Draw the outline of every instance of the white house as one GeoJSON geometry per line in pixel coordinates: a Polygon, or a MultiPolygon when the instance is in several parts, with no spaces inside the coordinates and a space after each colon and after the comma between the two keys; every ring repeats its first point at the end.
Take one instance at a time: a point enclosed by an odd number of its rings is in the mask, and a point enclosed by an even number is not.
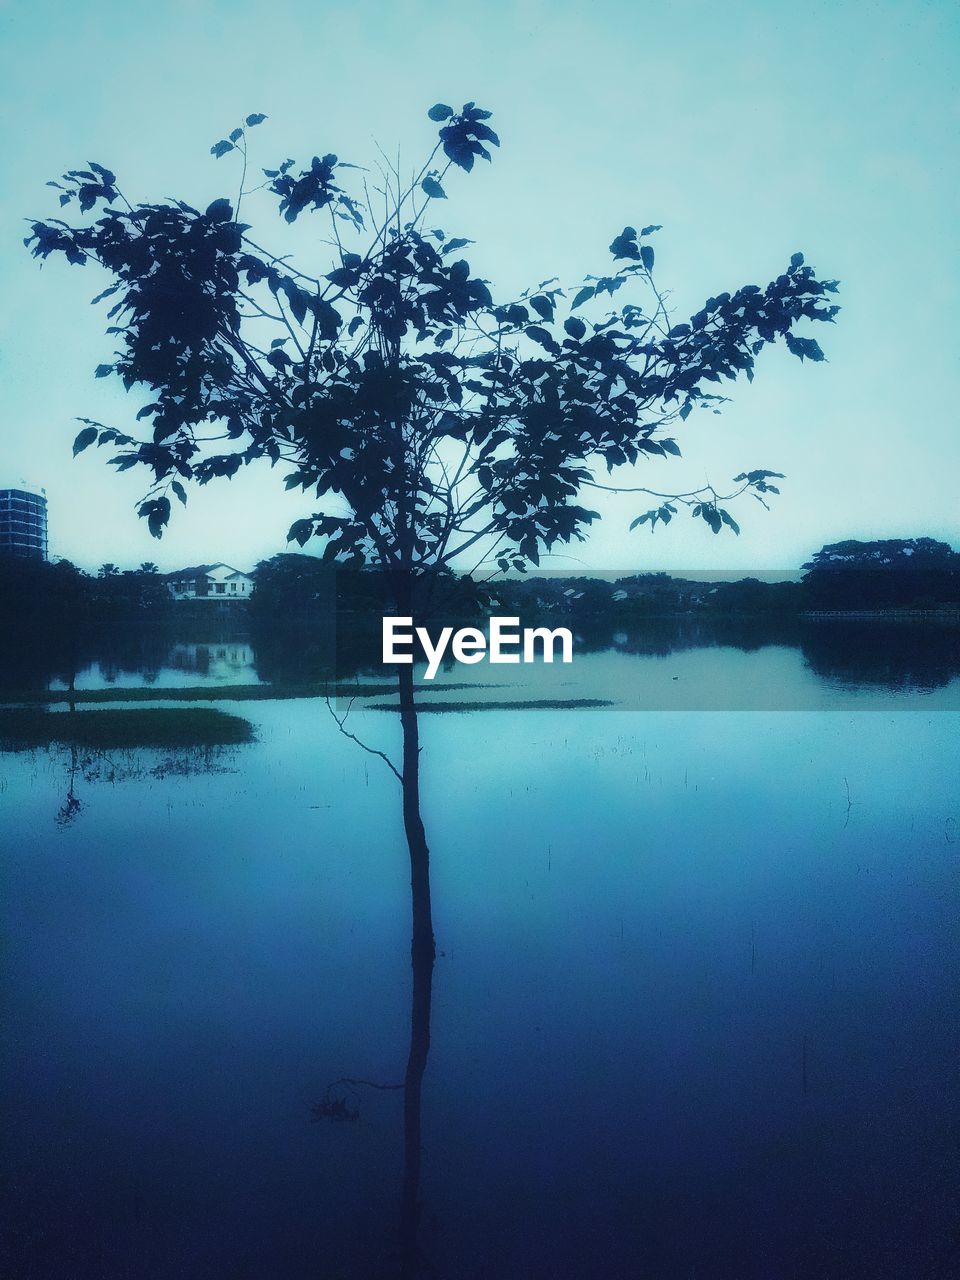
{"type": "Polygon", "coordinates": [[[202,599],[225,600],[247,600],[254,590],[254,581],[251,576],[223,563],[218,564],[193,566],[167,575],[168,589],[175,600],[202,599]]]}

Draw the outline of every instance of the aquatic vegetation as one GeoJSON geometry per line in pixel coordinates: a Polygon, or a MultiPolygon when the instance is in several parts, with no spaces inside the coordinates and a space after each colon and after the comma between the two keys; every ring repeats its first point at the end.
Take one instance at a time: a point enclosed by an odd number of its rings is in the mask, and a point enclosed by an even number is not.
{"type": "Polygon", "coordinates": [[[236,745],[251,742],[254,736],[251,724],[240,717],[210,708],[183,708],[117,709],[102,711],[61,713],[23,707],[0,709],[0,749],[17,751],[57,744],[103,750],[123,748],[150,747],[173,748],[236,745]]]}
{"type": "MultiPolygon", "coordinates": [[[[506,710],[566,710],[599,708],[615,705],[611,700],[605,699],[584,698],[582,699],[549,699],[506,701],[433,701],[417,704],[417,712],[452,712],[506,710]]],[[[399,705],[392,703],[377,703],[370,706],[368,710],[397,712],[399,705]]]]}
{"type": "MultiPolygon", "coordinates": [[[[149,686],[79,689],[27,690],[17,689],[0,691],[0,702],[28,705],[50,705],[68,703],[72,705],[170,701],[200,702],[205,701],[257,701],[350,696],[355,697],[385,696],[396,692],[395,681],[368,684],[320,682],[297,683],[182,686],[165,687],[149,686]]],[[[499,687],[488,684],[445,683],[442,687],[446,690],[499,687]]],[[[414,690],[422,692],[441,686],[417,683],[414,690]]]]}

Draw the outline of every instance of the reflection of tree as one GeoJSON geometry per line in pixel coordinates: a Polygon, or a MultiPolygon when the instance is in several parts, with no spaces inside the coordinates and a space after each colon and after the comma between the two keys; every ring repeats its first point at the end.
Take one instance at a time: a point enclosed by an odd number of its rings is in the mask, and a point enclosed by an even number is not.
{"type": "Polygon", "coordinates": [[[861,622],[838,619],[823,619],[804,625],[800,635],[802,652],[809,668],[822,678],[856,684],[903,690],[943,688],[960,673],[960,629],[946,625],[871,621],[861,622]]]}
{"type": "Polygon", "coordinates": [[[0,665],[3,669],[2,687],[11,694],[48,689],[54,680],[73,688],[79,673],[98,665],[113,683],[122,675],[139,675],[147,685],[155,683],[164,667],[200,670],[176,655],[208,645],[249,644],[248,634],[235,623],[229,628],[207,624],[201,619],[192,617],[187,621],[159,624],[151,622],[107,624],[95,627],[76,627],[69,625],[30,626],[0,634],[0,665]]]}
{"type": "Polygon", "coordinates": [[[611,619],[599,619],[577,630],[575,635],[576,649],[578,653],[599,652],[614,649],[619,652],[641,656],[660,656],[702,648],[729,647],[751,652],[769,645],[789,645],[797,643],[798,625],[794,619],[775,616],[731,616],[670,617],[650,618],[632,625],[624,625],[611,619]]]}
{"type": "Polygon", "coordinates": [[[56,749],[62,757],[66,785],[64,796],[55,816],[56,826],[61,830],[68,828],[82,815],[86,802],[79,796],[80,783],[87,785],[102,783],[112,784],[149,778],[157,780],[233,772],[227,754],[228,748],[206,746],[179,750],[149,764],[145,762],[140,751],[135,749],[112,752],[69,745],[56,749]]]}
{"type": "MultiPolygon", "coordinates": [[[[734,647],[750,653],[768,645],[798,645],[800,625],[795,617],[774,614],[674,616],[656,617],[625,623],[612,609],[605,614],[576,622],[562,617],[520,613],[522,625],[572,626],[577,655],[612,650],[638,656],[666,656],[672,653],[708,647],[734,647]]],[[[359,674],[393,678],[394,668],[384,668],[381,659],[382,643],[380,615],[365,618],[356,614],[343,618],[338,608],[336,619],[298,620],[292,624],[256,621],[252,635],[257,673],[264,681],[281,685],[318,683],[335,676],[338,682],[344,682],[359,674]]],[[[483,619],[475,615],[467,617],[460,611],[455,615],[442,617],[443,624],[483,626],[483,619]]],[[[449,673],[456,665],[448,649],[440,668],[449,673]]],[[[437,618],[429,624],[434,631],[442,624],[437,618]]]]}
{"type": "MultiPolygon", "coordinates": [[[[355,1097],[361,1087],[403,1091],[403,1171],[400,1202],[399,1243],[399,1275],[402,1280],[414,1280],[420,1271],[419,1245],[422,1108],[422,1085],[429,1053],[435,945],[432,924],[429,853],[420,811],[420,751],[418,718],[414,700],[413,666],[401,667],[401,693],[400,714],[403,736],[403,762],[400,770],[379,750],[372,753],[381,756],[401,783],[404,827],[410,854],[412,935],[411,940],[412,983],[409,1051],[403,1085],[385,1084],[357,1078],[342,1078],[328,1087],[322,1099],[312,1107],[314,1120],[349,1121],[359,1118],[359,1102],[349,1100],[342,1091],[345,1085],[355,1097]]],[[[373,750],[344,728],[345,717],[333,715],[340,730],[368,751],[373,750]]]]}
{"type": "Polygon", "coordinates": [[[413,963],[413,981],[411,1011],[411,1038],[404,1084],[404,1167],[401,1196],[400,1226],[401,1276],[404,1280],[413,1280],[418,1270],[418,1231],[420,1218],[421,1120],[422,1084],[430,1046],[433,956],[424,954],[418,958],[415,953],[413,963]]]}
{"type": "Polygon", "coordinates": [[[409,1051],[403,1084],[384,1083],[353,1077],[342,1077],[328,1085],[321,1099],[310,1107],[313,1121],[354,1122],[360,1118],[361,1090],[403,1091],[403,1168],[400,1203],[399,1230],[399,1280],[414,1280],[420,1271],[422,1261],[419,1246],[421,1154],[422,1142],[422,1086],[430,1045],[433,960],[432,954],[414,954],[409,1051]]]}
{"type": "Polygon", "coordinates": [[[68,784],[65,798],[58,811],[56,821],[58,828],[62,829],[70,825],[79,814],[83,805],[76,795],[76,782],[80,764],[79,754],[76,746],[71,746],[70,751],[70,762],[67,773],[68,784]]]}

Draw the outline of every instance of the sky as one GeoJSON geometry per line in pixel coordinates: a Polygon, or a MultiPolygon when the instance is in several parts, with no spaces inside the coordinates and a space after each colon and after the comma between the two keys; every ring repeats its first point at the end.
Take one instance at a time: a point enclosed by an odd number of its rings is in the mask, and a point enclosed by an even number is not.
{"type": "MultiPolygon", "coordinates": [[[[284,493],[282,473],[265,466],[195,492],[158,543],[134,513],[144,485],[138,470],[117,476],[98,450],[70,456],[80,415],[127,430],[144,399],[92,374],[112,351],[103,309],[88,304],[108,278],[52,259],[42,268],[22,246],[28,218],[57,216],[55,193],[44,183],[92,160],[110,167],[133,200],[175,195],[196,206],[236,191],[237,169],[210,156],[210,146],[253,111],[269,117],[250,137],[260,165],[332,151],[359,164],[374,161],[378,144],[412,162],[432,146],[431,104],[472,100],[491,110],[503,146],[492,163],[449,183],[442,224],[449,233],[472,238],[470,265],[504,297],[554,275],[572,283],[609,269],[608,243],[626,225],[657,223],[657,277],[680,322],[714,293],[772,279],[799,249],[822,277],[841,281],[837,324],[811,326],[829,361],[803,365],[779,345],[761,354],[754,384],[737,383],[721,416],[693,414],[678,436],[685,458],[644,464],[632,482],[674,492],[764,466],[788,476],[770,511],[743,499],[735,512],[743,534],[714,536],[702,521],[678,520],[653,535],[627,527],[651,503],[623,496],[604,501],[590,541],[548,561],[555,569],[793,569],[824,544],[846,538],[933,536],[960,546],[957,317],[960,312],[958,185],[960,7],[936,0],[787,3],[783,0],[646,0],[333,3],[329,0],[127,3],[0,0],[0,157],[0,486],[23,481],[47,490],[51,552],[88,568],[153,560],[165,569],[219,559],[243,569],[285,548],[287,527],[315,505],[284,493]]],[[[250,210],[263,240],[282,253],[286,227],[267,201],[250,210]]],[[[323,270],[322,250],[305,236],[296,243],[323,270]]]]}

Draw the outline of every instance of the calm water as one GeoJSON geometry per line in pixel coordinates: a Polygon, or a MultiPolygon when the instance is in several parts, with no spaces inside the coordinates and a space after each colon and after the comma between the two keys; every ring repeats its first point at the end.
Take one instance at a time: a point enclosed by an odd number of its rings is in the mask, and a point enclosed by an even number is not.
{"type": "MultiPolygon", "coordinates": [[[[813,711],[484,710],[422,717],[424,814],[432,848],[437,960],[422,1132],[423,1273],[453,1280],[604,1277],[651,1280],[933,1280],[958,1274],[960,950],[957,932],[960,772],[956,715],[941,708],[953,677],[904,706],[902,682],[863,701],[864,684],[801,668],[846,693],[845,708],[813,711]]],[[[311,1122],[311,1107],[340,1076],[391,1084],[403,1079],[410,1025],[409,888],[396,782],[382,764],[342,737],[322,702],[223,703],[255,724],[257,743],[205,761],[169,761],[152,752],[91,762],[73,778],[81,809],[59,821],[72,760],[66,751],[0,755],[5,916],[5,1277],[169,1280],[392,1277],[402,1165],[402,1095],[361,1086],[346,1092],[355,1122],[311,1122]]],[[[659,662],[674,685],[725,677],[723,651],[643,656],[619,650],[577,659],[575,697],[648,680],[659,662]]],[[[349,726],[374,746],[396,750],[395,716],[355,707],[349,726]]],[[[744,662],[762,684],[772,654],[729,651],[728,677],[744,662]]]]}
{"type": "MultiPolygon", "coordinates": [[[[261,682],[256,669],[256,650],[248,637],[199,642],[160,641],[156,646],[149,662],[145,663],[140,652],[103,655],[81,661],[74,675],[74,687],[78,689],[135,688],[146,686],[169,687],[191,687],[207,685],[254,684],[261,682]]],[[[66,689],[70,682],[63,673],[51,675],[46,682],[51,689],[66,689]]]]}

